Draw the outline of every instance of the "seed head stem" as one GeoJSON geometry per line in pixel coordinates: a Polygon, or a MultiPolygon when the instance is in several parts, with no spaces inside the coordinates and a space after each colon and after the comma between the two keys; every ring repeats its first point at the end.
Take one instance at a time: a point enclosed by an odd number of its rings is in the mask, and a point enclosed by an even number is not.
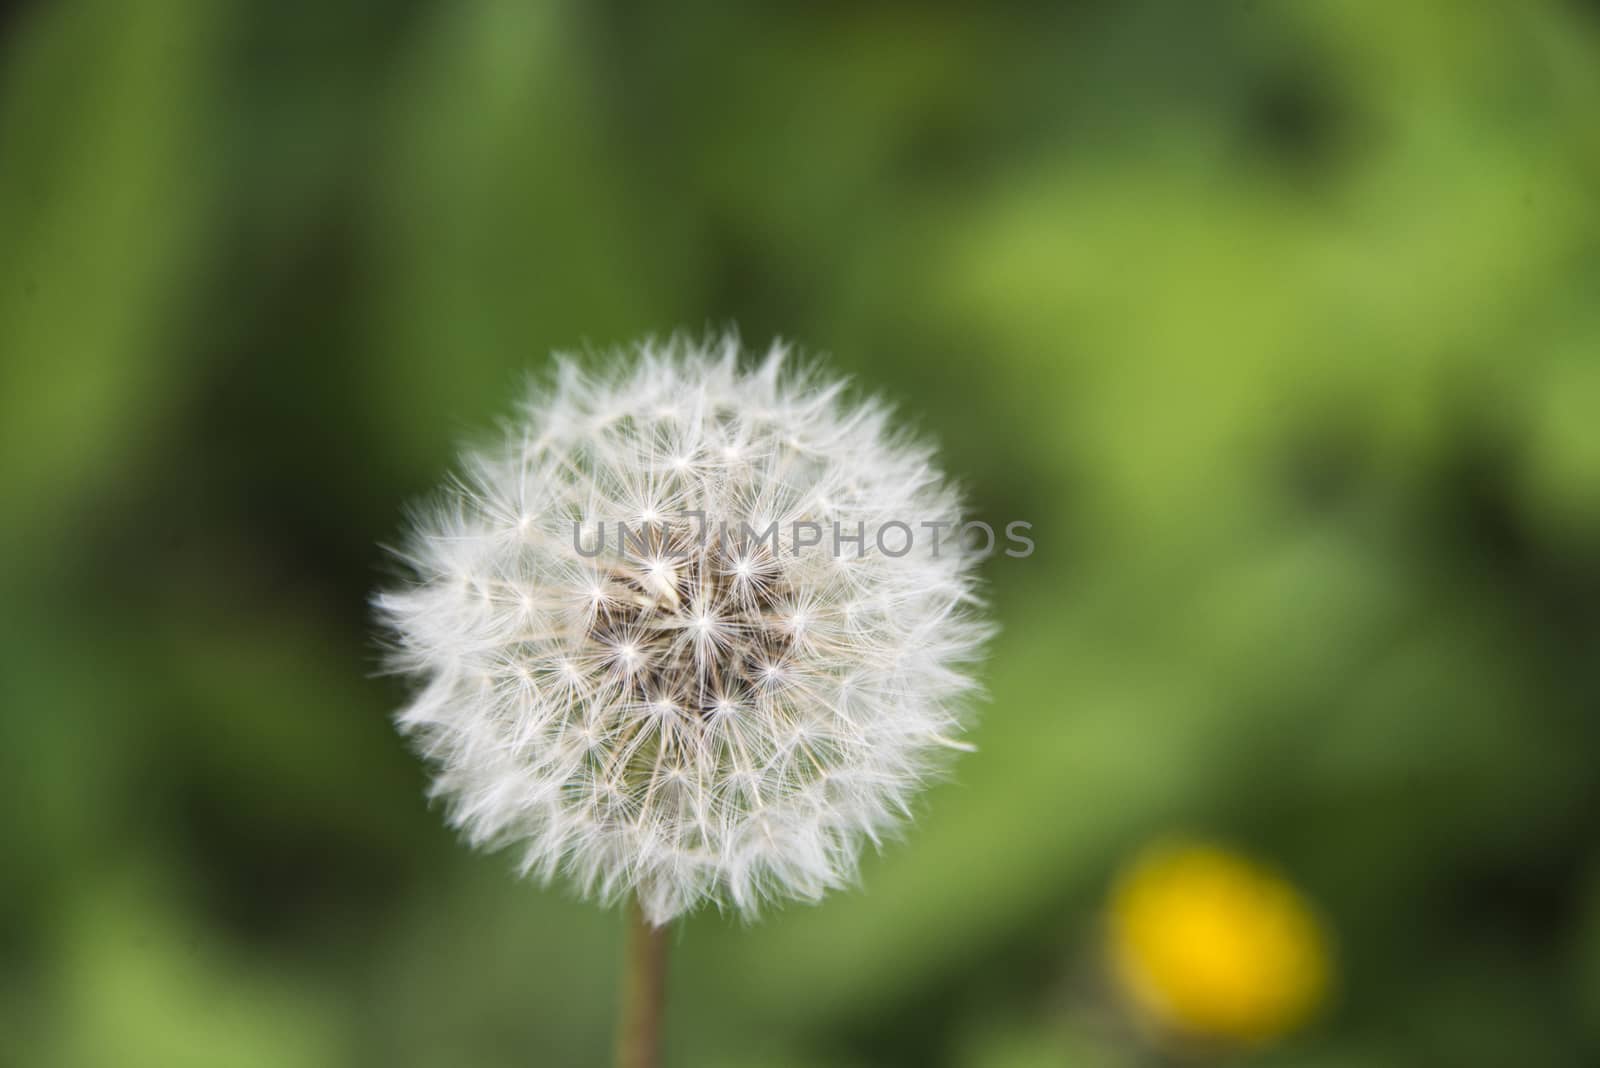
{"type": "Polygon", "coordinates": [[[617,1068],[659,1068],[668,944],[667,929],[650,923],[636,899],[629,904],[626,955],[623,972],[623,985],[617,1037],[617,1068]]]}

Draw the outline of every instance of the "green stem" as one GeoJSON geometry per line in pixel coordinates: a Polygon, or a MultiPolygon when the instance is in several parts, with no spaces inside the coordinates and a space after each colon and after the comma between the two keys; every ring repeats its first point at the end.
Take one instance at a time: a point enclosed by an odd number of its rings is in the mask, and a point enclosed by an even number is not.
{"type": "Polygon", "coordinates": [[[622,999],[617,1035],[616,1068],[658,1068],[661,1062],[660,1053],[667,956],[667,930],[649,923],[638,903],[634,900],[628,910],[627,953],[624,966],[622,999]]]}

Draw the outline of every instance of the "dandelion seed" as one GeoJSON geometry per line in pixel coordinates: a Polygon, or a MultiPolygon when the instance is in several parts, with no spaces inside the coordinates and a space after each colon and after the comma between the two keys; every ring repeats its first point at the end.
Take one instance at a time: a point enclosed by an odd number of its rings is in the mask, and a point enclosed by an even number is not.
{"type": "Polygon", "coordinates": [[[975,663],[990,629],[980,616],[971,559],[949,552],[875,553],[869,540],[886,522],[959,524],[959,498],[931,466],[931,450],[893,431],[885,407],[873,400],[850,404],[840,384],[788,366],[781,346],[751,369],[732,338],[703,346],[682,340],[644,345],[595,374],[563,361],[547,386],[536,389],[500,445],[467,455],[463,475],[417,516],[404,552],[410,580],[375,599],[393,638],[392,666],[420,683],[397,722],[435,767],[434,789],[469,842],[521,849],[520,870],[547,881],[562,872],[599,900],[632,895],[657,926],[706,903],[753,915],[767,902],[815,899],[852,878],[862,847],[894,829],[925,779],[961,741],[975,663]],[[865,550],[801,543],[794,524],[830,524],[841,514],[868,532],[865,550]],[[782,542],[761,540],[774,522],[782,542]],[[636,536],[618,544],[619,522],[636,536]]]}

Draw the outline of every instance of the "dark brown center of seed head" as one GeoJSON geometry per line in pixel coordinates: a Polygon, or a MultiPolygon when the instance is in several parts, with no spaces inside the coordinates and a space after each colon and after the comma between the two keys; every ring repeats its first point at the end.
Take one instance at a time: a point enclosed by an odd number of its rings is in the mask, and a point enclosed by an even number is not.
{"type": "Polygon", "coordinates": [[[721,709],[742,707],[757,693],[771,689],[794,652],[795,636],[776,623],[780,609],[790,594],[769,542],[667,524],[652,524],[620,541],[621,558],[603,567],[607,598],[587,631],[600,654],[612,662],[629,697],[642,703],[665,702],[704,719],[721,709]]]}

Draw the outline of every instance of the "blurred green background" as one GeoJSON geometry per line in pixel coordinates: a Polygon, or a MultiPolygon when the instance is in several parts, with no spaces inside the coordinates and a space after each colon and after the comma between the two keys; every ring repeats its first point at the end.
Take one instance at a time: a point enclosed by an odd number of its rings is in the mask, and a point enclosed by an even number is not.
{"type": "Polygon", "coordinates": [[[510,878],[511,858],[470,854],[424,803],[425,773],[389,725],[402,685],[379,676],[367,604],[406,501],[441,480],[462,437],[487,427],[549,351],[736,322],[752,346],[780,334],[820,353],[939,439],[979,518],[1033,521],[1037,555],[985,565],[999,621],[976,753],[928,797],[915,829],[867,863],[860,889],[750,925],[702,914],[677,934],[669,1025],[674,1066],[1143,1066],[1161,1058],[1123,1018],[1099,962],[1104,898],[1115,872],[1146,840],[1178,830],[1221,837],[1278,866],[1319,906],[1338,946],[1339,988],[1314,1026],[1254,1060],[1279,1066],[1600,1064],[1600,6],[1590,1],[787,5],[35,0],[0,8],[0,1055],[4,1065],[140,1068],[602,1064],[608,1053],[621,917],[510,878]]]}

